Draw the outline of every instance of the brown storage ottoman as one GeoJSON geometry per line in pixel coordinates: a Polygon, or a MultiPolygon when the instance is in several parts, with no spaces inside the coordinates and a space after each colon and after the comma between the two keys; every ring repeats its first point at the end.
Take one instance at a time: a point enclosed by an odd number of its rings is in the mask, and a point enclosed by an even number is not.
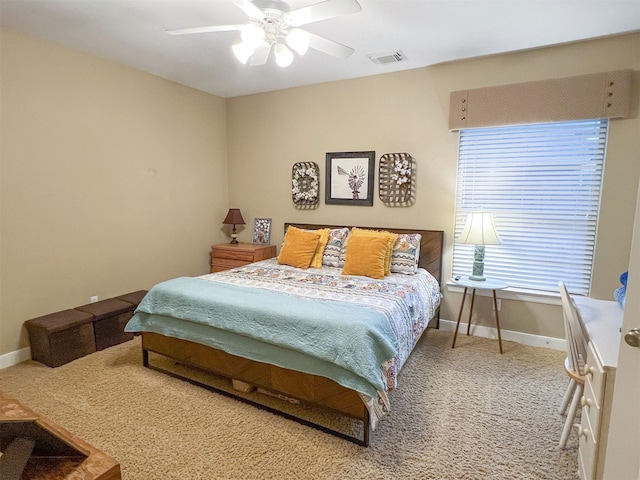
{"type": "Polygon", "coordinates": [[[108,299],[77,307],[75,309],[93,315],[93,325],[95,336],[95,344],[97,350],[102,350],[111,346],[133,339],[133,333],[124,332],[124,327],[132,316],[135,307],[130,303],[116,299],[108,299]]]}
{"type": "Polygon", "coordinates": [[[70,309],[29,320],[25,322],[30,341],[32,359],[53,367],[57,367],[94,352],[96,348],[93,325],[93,314],[70,309]]]}
{"type": "Polygon", "coordinates": [[[122,295],[115,297],[117,299],[130,303],[134,305],[135,310],[144,297],[148,292],[146,289],[137,291],[122,295]]]}

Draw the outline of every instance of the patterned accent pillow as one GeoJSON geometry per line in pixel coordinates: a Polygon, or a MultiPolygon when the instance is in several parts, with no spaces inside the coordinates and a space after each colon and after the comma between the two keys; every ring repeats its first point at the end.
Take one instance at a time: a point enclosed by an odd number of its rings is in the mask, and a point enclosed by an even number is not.
{"type": "Polygon", "coordinates": [[[346,252],[346,244],[350,230],[346,228],[330,229],[328,241],[324,249],[322,260],[322,265],[342,268],[344,264],[346,252]]]}
{"type": "Polygon", "coordinates": [[[412,275],[417,272],[420,249],[421,234],[399,234],[392,251],[391,268],[391,273],[398,273],[412,275]]]}

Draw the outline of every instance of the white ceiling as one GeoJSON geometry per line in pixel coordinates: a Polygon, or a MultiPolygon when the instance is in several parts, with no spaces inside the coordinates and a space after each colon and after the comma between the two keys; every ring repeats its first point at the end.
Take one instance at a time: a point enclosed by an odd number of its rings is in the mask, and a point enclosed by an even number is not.
{"type": "MultiPolygon", "coordinates": [[[[232,54],[231,45],[239,40],[239,33],[234,31],[178,36],[167,35],[164,30],[199,26],[246,23],[247,15],[229,0],[0,0],[0,26],[112,60],[221,97],[230,97],[421,67],[462,59],[565,43],[640,30],[640,0],[358,0],[362,7],[361,12],[306,25],[305,29],[354,48],[355,52],[347,59],[339,59],[311,49],[304,57],[296,57],[292,65],[284,69],[276,66],[272,59],[264,66],[241,65],[232,54]],[[370,61],[368,54],[390,53],[400,49],[409,60],[391,64],[377,65],[370,61]]],[[[288,0],[292,9],[314,4],[319,0],[288,0]]]]}

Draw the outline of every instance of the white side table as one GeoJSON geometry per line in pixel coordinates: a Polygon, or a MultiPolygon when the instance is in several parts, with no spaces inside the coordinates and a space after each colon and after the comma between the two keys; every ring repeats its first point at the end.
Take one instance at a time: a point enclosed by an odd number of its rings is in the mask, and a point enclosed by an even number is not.
{"type": "Polygon", "coordinates": [[[469,311],[469,318],[467,328],[467,335],[470,335],[470,330],[472,314],[474,303],[476,290],[492,290],[496,323],[499,343],[500,353],[503,353],[501,338],[496,291],[508,288],[509,285],[499,280],[487,278],[485,281],[473,281],[463,277],[458,280],[453,279],[453,283],[459,286],[464,287],[464,291],[452,344],[452,348],[454,348],[462,314],[468,289],[472,289],[471,305],[469,311]]]}

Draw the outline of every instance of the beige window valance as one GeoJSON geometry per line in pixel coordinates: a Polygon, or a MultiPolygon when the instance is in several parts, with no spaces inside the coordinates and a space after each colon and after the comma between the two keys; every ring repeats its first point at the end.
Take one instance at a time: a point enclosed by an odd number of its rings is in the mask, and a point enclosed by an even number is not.
{"type": "Polygon", "coordinates": [[[625,117],[629,114],[631,100],[632,70],[617,71],[522,83],[450,92],[449,129],[454,130],[472,128],[575,120],[580,119],[625,117]]]}

